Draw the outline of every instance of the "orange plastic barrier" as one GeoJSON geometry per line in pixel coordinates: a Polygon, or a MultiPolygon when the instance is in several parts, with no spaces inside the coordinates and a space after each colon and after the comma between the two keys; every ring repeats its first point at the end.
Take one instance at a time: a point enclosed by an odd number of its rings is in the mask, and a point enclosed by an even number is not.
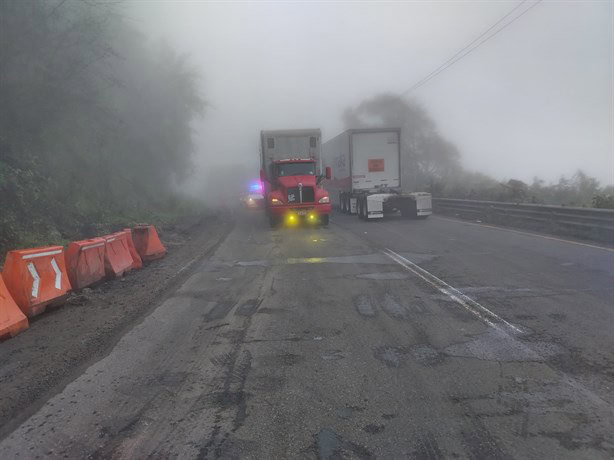
{"type": "Polygon", "coordinates": [[[135,247],[142,260],[145,262],[161,258],[165,255],[167,251],[161,242],[154,226],[150,225],[140,225],[133,228],[132,234],[135,247]]]}
{"type": "Polygon", "coordinates": [[[1,276],[0,277],[0,340],[9,337],[13,337],[22,331],[28,328],[28,322],[27,318],[19,308],[11,296],[1,276]]]}
{"type": "Polygon", "coordinates": [[[42,248],[8,251],[2,275],[7,288],[15,302],[26,316],[31,317],[43,312],[48,305],[54,305],[63,303],[71,287],[65,268],[64,250],[62,246],[51,246],[42,248]]]}
{"type": "Polygon", "coordinates": [[[102,238],[94,238],[92,239],[72,242],[68,245],[65,256],[66,265],[69,279],[73,289],[81,289],[91,285],[105,278],[105,256],[105,240],[102,238]]]}
{"type": "Polygon", "coordinates": [[[130,253],[129,247],[127,239],[128,234],[124,231],[102,237],[105,241],[105,249],[104,262],[106,277],[111,278],[121,277],[126,272],[132,270],[133,259],[130,253]]]}
{"type": "Polygon", "coordinates": [[[127,239],[130,252],[133,259],[132,269],[139,269],[143,267],[143,263],[141,258],[135,248],[132,237],[132,231],[129,227],[123,230],[129,235],[127,239]]]}

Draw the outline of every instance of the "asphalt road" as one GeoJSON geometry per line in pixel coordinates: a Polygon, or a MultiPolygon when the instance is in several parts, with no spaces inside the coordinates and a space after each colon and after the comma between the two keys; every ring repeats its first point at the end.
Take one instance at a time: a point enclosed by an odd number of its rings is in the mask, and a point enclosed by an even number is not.
{"type": "Polygon", "coordinates": [[[327,229],[270,229],[259,214],[242,214],[226,239],[166,301],[126,334],[106,357],[92,365],[0,443],[2,458],[322,458],[410,458],[427,459],[450,458],[612,458],[614,454],[614,250],[435,217],[418,221],[391,219],[376,223],[336,214],[327,229]]]}

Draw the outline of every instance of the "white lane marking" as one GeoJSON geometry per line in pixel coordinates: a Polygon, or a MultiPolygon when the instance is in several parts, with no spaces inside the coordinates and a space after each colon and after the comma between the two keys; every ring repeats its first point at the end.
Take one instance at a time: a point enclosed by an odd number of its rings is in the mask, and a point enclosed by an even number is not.
{"type": "Polygon", "coordinates": [[[97,243],[89,245],[88,245],[81,247],[81,250],[86,250],[91,249],[97,247],[103,246],[104,244],[104,242],[100,242],[102,243],[97,243]]]}
{"type": "Polygon", "coordinates": [[[57,290],[61,290],[61,272],[59,268],[55,259],[56,258],[52,258],[51,263],[51,265],[54,271],[56,276],[55,279],[55,287],[57,290]]]}
{"type": "Polygon", "coordinates": [[[497,329],[500,329],[498,322],[503,324],[516,333],[523,333],[522,329],[510,323],[498,315],[439,278],[400,255],[386,247],[384,254],[431,285],[451,299],[476,316],[490,326],[497,329]]]}
{"type": "Polygon", "coordinates": [[[33,283],[32,287],[31,296],[34,298],[38,297],[38,294],[40,278],[33,263],[31,262],[29,263],[28,263],[27,267],[33,279],[33,283]]]}
{"type": "Polygon", "coordinates": [[[22,256],[22,260],[32,259],[35,258],[52,255],[60,254],[62,251],[62,249],[58,249],[60,250],[56,250],[38,253],[34,254],[30,254],[22,256]]]}
{"type": "Polygon", "coordinates": [[[531,232],[527,232],[513,229],[480,223],[470,222],[462,220],[443,217],[434,215],[435,219],[439,219],[462,224],[488,228],[524,235],[537,237],[549,240],[587,247],[614,252],[614,248],[605,247],[592,244],[579,242],[540,234],[531,232]]]}

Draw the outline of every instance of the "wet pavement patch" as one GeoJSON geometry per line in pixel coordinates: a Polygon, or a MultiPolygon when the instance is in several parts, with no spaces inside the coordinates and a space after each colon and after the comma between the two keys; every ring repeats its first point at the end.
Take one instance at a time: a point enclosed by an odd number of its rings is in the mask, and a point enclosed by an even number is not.
{"type": "Polygon", "coordinates": [[[403,355],[407,354],[407,349],[403,347],[382,346],[375,349],[374,352],[374,357],[385,364],[387,366],[393,368],[397,368],[401,366],[401,362],[403,355]]]}
{"type": "Polygon", "coordinates": [[[262,356],[258,361],[261,366],[265,367],[292,366],[301,362],[306,358],[304,356],[290,353],[284,353],[282,354],[274,354],[262,356]]]}
{"type": "Polygon", "coordinates": [[[370,317],[375,317],[376,314],[371,302],[369,296],[365,295],[360,295],[355,297],[353,301],[354,305],[358,312],[361,316],[370,317]]]}
{"type": "Polygon", "coordinates": [[[249,299],[237,308],[236,314],[242,316],[252,316],[258,309],[263,299],[249,299]]]}
{"type": "Polygon", "coordinates": [[[215,320],[221,319],[226,317],[226,316],[234,306],[234,302],[225,301],[217,302],[209,312],[205,316],[205,320],[208,322],[215,320]]]}
{"type": "Polygon", "coordinates": [[[370,434],[376,434],[381,432],[385,429],[385,425],[367,424],[369,425],[367,425],[363,427],[363,431],[364,431],[370,434]]]}
{"type": "Polygon", "coordinates": [[[315,443],[316,458],[319,460],[333,460],[347,458],[355,458],[363,460],[369,460],[377,458],[373,454],[364,447],[349,441],[345,440],[339,435],[329,428],[324,428],[317,433],[314,437],[315,443]]]}
{"type": "Polygon", "coordinates": [[[330,361],[333,360],[340,360],[344,358],[346,358],[345,357],[341,350],[329,350],[327,351],[321,355],[322,359],[330,361]]]}
{"type": "Polygon", "coordinates": [[[442,363],[444,357],[436,350],[429,345],[425,344],[421,344],[410,347],[410,352],[416,361],[424,365],[429,366],[433,366],[442,363]]]}
{"type": "Polygon", "coordinates": [[[345,406],[347,407],[339,408],[336,412],[338,417],[342,419],[348,419],[352,417],[356,412],[360,412],[364,411],[364,407],[354,406],[345,406]]]}

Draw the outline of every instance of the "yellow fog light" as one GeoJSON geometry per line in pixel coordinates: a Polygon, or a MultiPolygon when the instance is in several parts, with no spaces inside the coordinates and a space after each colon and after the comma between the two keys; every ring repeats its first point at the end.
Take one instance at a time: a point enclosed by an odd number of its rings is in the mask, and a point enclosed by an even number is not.
{"type": "Polygon", "coordinates": [[[315,215],[313,214],[309,214],[309,220],[313,221],[314,219],[315,221],[315,215]]]}

